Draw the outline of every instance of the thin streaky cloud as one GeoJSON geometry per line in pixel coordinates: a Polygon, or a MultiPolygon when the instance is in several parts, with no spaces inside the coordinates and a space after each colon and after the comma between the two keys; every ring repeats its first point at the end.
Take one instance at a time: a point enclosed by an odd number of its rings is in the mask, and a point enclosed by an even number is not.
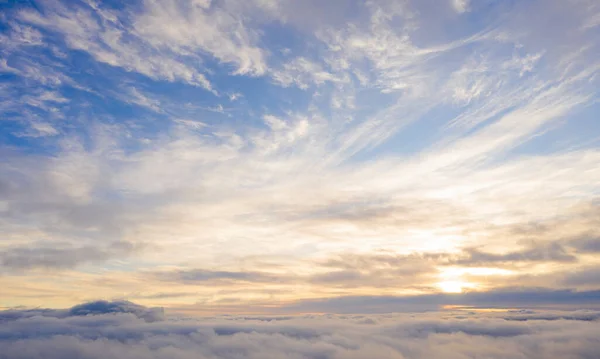
{"type": "Polygon", "coordinates": [[[468,1],[322,1],[256,0],[249,1],[145,0],[129,2],[40,0],[2,4],[0,39],[0,113],[2,117],[0,179],[0,285],[3,290],[0,307],[67,307],[99,299],[137,300],[141,305],[177,308],[192,313],[285,313],[340,310],[350,313],[370,308],[384,313],[425,299],[435,311],[446,305],[490,306],[509,299],[512,306],[557,306],[579,309],[597,304],[600,171],[598,108],[600,6],[588,0],[468,1]]]}

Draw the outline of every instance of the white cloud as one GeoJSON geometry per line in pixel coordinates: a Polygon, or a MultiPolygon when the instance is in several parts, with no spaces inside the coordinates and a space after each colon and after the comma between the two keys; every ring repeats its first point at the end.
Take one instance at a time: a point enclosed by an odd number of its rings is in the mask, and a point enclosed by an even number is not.
{"type": "Polygon", "coordinates": [[[324,70],[320,65],[305,58],[300,57],[292,60],[284,64],[282,69],[273,71],[272,76],[275,82],[286,87],[293,84],[302,89],[306,89],[312,85],[321,85],[327,82],[341,82],[348,81],[324,70]]]}
{"type": "Polygon", "coordinates": [[[452,5],[455,10],[459,13],[463,13],[469,10],[469,6],[470,0],[451,0],[452,5]]]}
{"type": "Polygon", "coordinates": [[[206,124],[199,121],[190,120],[184,119],[175,119],[174,121],[185,126],[187,126],[193,129],[201,129],[206,127],[207,126],[206,124]]]}
{"type": "Polygon", "coordinates": [[[168,3],[152,0],[145,0],[144,5],[144,12],[134,19],[134,33],[157,48],[163,48],[181,55],[186,55],[204,52],[225,63],[231,63],[236,67],[234,74],[261,75],[265,73],[267,66],[265,62],[266,52],[255,45],[258,35],[245,26],[243,17],[216,6],[209,6],[204,2],[177,1],[168,3]]]}
{"type": "Polygon", "coordinates": [[[48,123],[35,122],[31,122],[33,123],[30,123],[31,129],[34,131],[23,135],[26,136],[31,136],[35,137],[40,136],[53,136],[59,134],[58,130],[48,123]]]}
{"type": "Polygon", "coordinates": [[[287,126],[286,122],[275,116],[271,115],[265,115],[264,114],[263,119],[268,126],[274,131],[281,130],[287,127],[287,126]]]}
{"type": "Polygon", "coordinates": [[[90,8],[77,6],[76,11],[58,2],[44,2],[45,16],[38,12],[24,11],[19,15],[23,21],[52,30],[63,34],[68,46],[73,49],[89,52],[97,61],[122,68],[128,71],[135,71],[154,79],[158,79],[170,81],[181,81],[212,90],[211,84],[200,70],[195,66],[189,65],[184,61],[176,58],[170,53],[163,53],[153,50],[143,43],[146,39],[137,37],[134,31],[123,26],[115,14],[108,10],[102,10],[96,7],[90,8]]]}
{"type": "Polygon", "coordinates": [[[228,97],[231,102],[236,101],[243,97],[243,94],[242,94],[238,92],[236,92],[228,94],[228,97]]]}
{"type": "Polygon", "coordinates": [[[147,108],[158,113],[162,112],[161,106],[161,102],[159,100],[150,97],[144,94],[134,87],[128,88],[128,95],[129,99],[125,101],[147,108]]]}
{"type": "Polygon", "coordinates": [[[141,357],[164,358],[329,358],[346,359],[371,357],[397,359],[408,358],[422,359],[429,358],[451,359],[473,357],[514,358],[519,357],[537,359],[552,357],[591,358],[600,350],[596,337],[598,329],[597,312],[556,312],[550,311],[515,313],[474,313],[466,311],[450,311],[433,313],[380,315],[317,315],[294,317],[233,316],[197,319],[184,318],[149,322],[144,318],[157,316],[147,309],[127,302],[96,302],[82,305],[67,311],[40,310],[0,312],[0,342],[3,348],[2,356],[9,358],[64,358],[70,356],[92,358],[137,358],[141,357]]]}

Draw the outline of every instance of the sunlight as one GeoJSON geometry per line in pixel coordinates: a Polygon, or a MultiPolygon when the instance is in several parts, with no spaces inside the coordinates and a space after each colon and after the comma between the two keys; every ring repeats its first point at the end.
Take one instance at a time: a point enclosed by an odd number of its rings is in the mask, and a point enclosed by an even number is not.
{"type": "Polygon", "coordinates": [[[443,281],[437,283],[437,287],[440,288],[441,291],[445,293],[462,293],[464,289],[470,288],[474,288],[476,286],[472,283],[470,283],[462,281],[443,281]]]}

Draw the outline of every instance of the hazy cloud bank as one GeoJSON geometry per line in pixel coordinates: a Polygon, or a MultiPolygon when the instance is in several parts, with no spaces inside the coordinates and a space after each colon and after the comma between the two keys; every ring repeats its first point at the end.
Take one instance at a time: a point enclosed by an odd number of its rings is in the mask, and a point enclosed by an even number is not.
{"type": "Polygon", "coordinates": [[[596,333],[600,330],[599,312],[591,311],[566,312],[521,310],[517,311],[479,313],[467,311],[450,311],[413,314],[359,315],[314,315],[298,317],[245,317],[231,316],[195,319],[172,318],[161,320],[158,316],[149,321],[143,318],[148,313],[161,312],[127,302],[95,302],[77,306],[67,310],[16,310],[0,312],[0,358],[62,358],[121,358],[320,358],[433,358],[448,359],[473,358],[597,358],[600,346],[596,333]]]}

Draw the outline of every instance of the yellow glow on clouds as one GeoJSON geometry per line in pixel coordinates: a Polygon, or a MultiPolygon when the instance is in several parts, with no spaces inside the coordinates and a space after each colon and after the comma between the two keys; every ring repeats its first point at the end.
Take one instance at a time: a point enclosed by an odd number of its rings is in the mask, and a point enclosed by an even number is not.
{"type": "MultiPolygon", "coordinates": [[[[598,126],[588,126],[594,113],[577,115],[596,110],[600,64],[596,28],[579,25],[597,23],[599,9],[589,1],[554,1],[551,7],[540,1],[540,16],[557,15],[538,21],[506,21],[510,14],[500,16],[492,29],[479,29],[459,13],[495,8],[454,1],[456,11],[440,16],[417,10],[419,1],[390,1],[356,2],[361,15],[330,23],[331,16],[291,20],[306,13],[284,1],[266,13],[231,1],[214,2],[209,13],[183,11],[194,7],[191,0],[182,0],[167,10],[162,2],[146,2],[127,10],[128,24],[105,20],[114,10],[61,0],[41,3],[40,8],[12,12],[16,27],[1,38],[8,57],[33,59],[21,68],[12,60],[2,65],[11,75],[9,113],[40,113],[30,120],[18,116],[18,140],[1,155],[0,216],[0,306],[78,303],[83,299],[126,298],[150,304],[193,304],[242,308],[250,302],[262,305],[308,299],[364,295],[426,294],[434,290],[449,293],[489,290],[509,285],[571,289],[596,288],[597,250],[579,240],[599,237],[600,150],[595,142],[598,126]],[[281,33],[302,36],[300,50],[266,48],[264,21],[292,27],[281,33]],[[47,45],[43,36],[35,46],[20,31],[38,28],[66,42],[47,45]],[[554,18],[566,19],[574,32],[548,40],[545,33],[557,34],[554,18]],[[97,93],[132,110],[108,114],[97,93]],[[87,51],[89,66],[73,69],[69,55],[87,51]],[[85,69],[98,68],[97,62],[107,62],[100,81],[85,69]],[[238,86],[243,76],[251,76],[258,86],[238,86]],[[551,132],[551,151],[537,146],[551,132]],[[67,83],[82,94],[81,99],[64,90],[67,83]],[[446,26],[464,26],[458,31],[438,31],[446,26]],[[154,79],[138,84],[140,74],[154,79]],[[265,19],[276,15],[288,20],[265,19]],[[516,40],[506,34],[522,34],[516,40]]],[[[335,2],[322,9],[345,15],[335,2]]]]}

